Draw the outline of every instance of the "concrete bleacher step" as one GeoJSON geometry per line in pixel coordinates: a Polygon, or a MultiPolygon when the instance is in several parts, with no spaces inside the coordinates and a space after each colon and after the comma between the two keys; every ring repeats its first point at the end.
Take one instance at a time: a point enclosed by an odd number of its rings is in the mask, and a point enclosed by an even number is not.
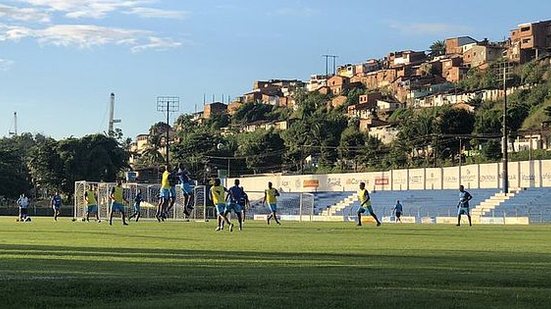
{"type": "Polygon", "coordinates": [[[514,197],[518,194],[519,190],[515,190],[508,194],[500,192],[495,194],[489,198],[485,200],[476,206],[471,210],[471,216],[483,216],[495,209],[500,205],[506,201],[514,197]]]}
{"type": "Polygon", "coordinates": [[[338,212],[344,209],[354,203],[357,197],[356,194],[351,194],[351,195],[347,197],[343,200],[335,204],[330,206],[322,211],[321,214],[323,216],[333,216],[337,214],[337,212],[338,212]]]}

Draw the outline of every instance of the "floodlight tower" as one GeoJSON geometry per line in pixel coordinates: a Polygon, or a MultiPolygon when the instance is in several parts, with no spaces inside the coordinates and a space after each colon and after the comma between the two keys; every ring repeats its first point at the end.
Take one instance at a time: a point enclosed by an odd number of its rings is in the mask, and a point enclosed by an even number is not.
{"type": "Polygon", "coordinates": [[[166,163],[167,169],[169,166],[169,150],[170,134],[169,136],[170,130],[170,113],[173,113],[179,111],[179,104],[180,100],[179,97],[169,96],[161,96],[157,98],[157,111],[164,112],[166,113],[166,123],[167,127],[166,136],[166,163]]]}
{"type": "Polygon", "coordinates": [[[115,94],[113,93],[111,93],[110,98],[109,114],[108,131],[108,135],[111,136],[113,135],[114,131],[114,125],[115,123],[119,123],[122,121],[119,119],[114,119],[115,99],[115,94]]]}

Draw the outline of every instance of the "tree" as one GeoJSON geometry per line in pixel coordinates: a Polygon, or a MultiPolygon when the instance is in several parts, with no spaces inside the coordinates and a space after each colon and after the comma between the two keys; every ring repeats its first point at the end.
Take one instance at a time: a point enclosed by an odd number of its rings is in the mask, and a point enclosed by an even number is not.
{"type": "Polygon", "coordinates": [[[358,130],[356,126],[349,126],[342,133],[338,150],[341,160],[344,164],[348,161],[353,163],[354,170],[357,171],[357,165],[361,148],[365,144],[365,140],[366,136],[358,130]]]}
{"type": "Polygon", "coordinates": [[[27,161],[27,165],[29,169],[30,174],[35,181],[35,185],[50,191],[62,190],[61,186],[63,179],[63,163],[58,151],[58,142],[51,138],[47,138],[41,142],[37,142],[37,144],[31,148],[27,161]]]}
{"type": "Polygon", "coordinates": [[[444,55],[446,51],[445,42],[440,40],[437,40],[431,44],[430,49],[431,50],[430,55],[433,57],[444,55]]]}
{"type": "Polygon", "coordinates": [[[247,168],[255,173],[277,170],[281,170],[282,159],[282,155],[284,151],[284,141],[279,135],[273,131],[257,130],[255,132],[240,134],[238,137],[238,144],[237,155],[244,156],[247,168]]]}

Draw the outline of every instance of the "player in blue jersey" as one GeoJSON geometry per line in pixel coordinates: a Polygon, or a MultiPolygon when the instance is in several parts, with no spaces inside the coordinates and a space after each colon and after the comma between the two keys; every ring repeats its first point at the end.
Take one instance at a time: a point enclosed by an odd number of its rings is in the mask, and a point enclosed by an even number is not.
{"type": "Polygon", "coordinates": [[[395,220],[396,224],[398,222],[402,223],[401,218],[401,216],[403,211],[403,207],[399,200],[397,200],[395,205],[392,210],[395,216],[395,220]]]}
{"type": "Polygon", "coordinates": [[[137,223],[141,215],[141,203],[143,200],[143,195],[141,189],[138,189],[137,193],[134,199],[133,208],[134,213],[130,216],[129,216],[128,220],[130,220],[134,218],[135,216],[136,220],[135,220],[137,223]]]}
{"type": "Polygon", "coordinates": [[[54,214],[54,220],[57,221],[57,219],[60,214],[60,210],[62,203],[62,199],[58,192],[56,191],[51,200],[51,204],[54,214]]]}
{"type": "Polygon", "coordinates": [[[229,199],[229,204],[228,202],[223,216],[231,227],[232,225],[227,217],[229,213],[233,210],[237,217],[239,225],[240,232],[243,228],[242,222],[243,222],[242,216],[242,212],[244,207],[244,201],[245,193],[242,187],[239,186],[240,182],[239,179],[235,179],[234,186],[229,189],[228,192],[229,193],[226,199],[229,199]]]}
{"type": "Polygon", "coordinates": [[[461,222],[461,217],[462,215],[466,215],[468,217],[469,225],[472,226],[472,224],[469,207],[469,202],[472,198],[472,196],[469,192],[465,191],[464,186],[460,184],[459,191],[459,201],[457,206],[458,210],[458,221],[457,226],[460,226],[461,222]]]}
{"type": "Polygon", "coordinates": [[[192,181],[187,170],[179,168],[177,175],[179,179],[180,184],[183,196],[184,196],[184,202],[183,206],[185,216],[190,216],[190,211],[194,209],[192,204],[193,198],[193,190],[192,181]]]}

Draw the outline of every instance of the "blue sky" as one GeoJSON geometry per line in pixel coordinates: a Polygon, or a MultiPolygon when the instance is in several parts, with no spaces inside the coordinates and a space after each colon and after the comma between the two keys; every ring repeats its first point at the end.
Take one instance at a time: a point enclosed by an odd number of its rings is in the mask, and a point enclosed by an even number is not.
{"type": "Polygon", "coordinates": [[[407,49],[422,50],[438,39],[467,34],[479,39],[501,40],[520,22],[551,19],[551,2],[545,1],[466,0],[458,1],[370,1],[305,1],[283,0],[279,1],[145,0],[0,0],[0,137],[10,130],[14,110],[19,113],[19,130],[44,134],[57,138],[101,132],[106,130],[109,95],[113,91],[117,96],[116,117],[122,119],[120,126],[125,135],[132,137],[148,130],[151,124],[164,118],[156,109],[156,97],[162,95],[181,96],[181,112],[193,112],[196,104],[201,109],[204,93],[210,99],[214,93],[218,101],[223,95],[235,97],[250,90],[255,79],[292,78],[306,79],[312,74],[324,72],[323,53],[339,55],[338,63],[354,63],[370,58],[380,58],[390,51],[407,49]]]}

